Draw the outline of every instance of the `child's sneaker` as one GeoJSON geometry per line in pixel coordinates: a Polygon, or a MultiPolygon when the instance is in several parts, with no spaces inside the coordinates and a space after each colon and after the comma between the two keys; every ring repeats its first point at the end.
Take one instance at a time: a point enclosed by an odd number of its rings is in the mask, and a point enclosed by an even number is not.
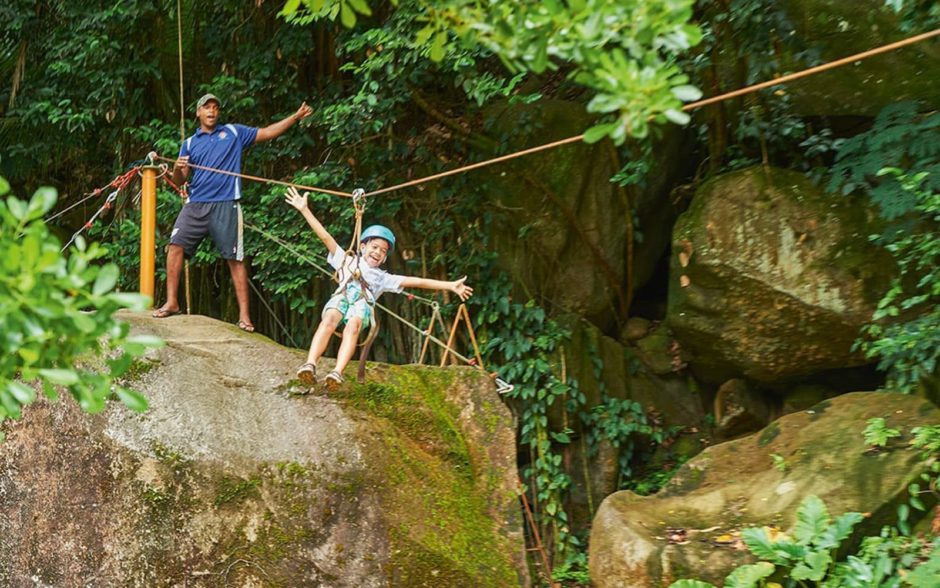
{"type": "Polygon", "coordinates": [[[345,380],[342,375],[338,372],[334,370],[330,372],[326,375],[324,380],[326,387],[329,392],[334,392],[338,390],[341,385],[345,382],[345,380]]]}
{"type": "Polygon", "coordinates": [[[301,383],[308,387],[313,387],[316,383],[316,366],[310,363],[304,363],[298,370],[296,374],[301,383]]]}

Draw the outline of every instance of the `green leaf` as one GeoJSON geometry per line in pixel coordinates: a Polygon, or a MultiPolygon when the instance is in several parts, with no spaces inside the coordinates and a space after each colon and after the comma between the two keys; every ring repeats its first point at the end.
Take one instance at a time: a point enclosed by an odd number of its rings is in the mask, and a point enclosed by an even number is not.
{"type": "Polygon", "coordinates": [[[415,40],[415,44],[419,46],[425,45],[435,30],[433,26],[429,25],[420,30],[417,34],[415,40]]]}
{"type": "Polygon", "coordinates": [[[804,559],[804,562],[796,566],[791,573],[792,577],[799,580],[808,579],[814,581],[820,581],[826,574],[831,561],[831,557],[827,551],[815,551],[807,554],[804,559]],[[802,575],[802,567],[806,569],[806,576],[802,575]],[[796,571],[799,567],[801,570],[800,574],[796,571]]]}
{"type": "Polygon", "coordinates": [[[742,566],[736,569],[725,579],[724,588],[752,588],[758,585],[760,580],[767,577],[773,573],[775,569],[774,565],[768,562],[759,562],[755,564],[742,566]]]}
{"type": "Polygon", "coordinates": [[[751,552],[759,558],[763,559],[778,565],[787,565],[793,557],[785,550],[778,550],[779,542],[773,542],[769,539],[766,528],[748,528],[741,531],[741,535],[742,541],[747,545],[751,552]]]}
{"type": "Polygon", "coordinates": [[[138,412],[142,412],[146,411],[148,407],[148,403],[146,399],[143,395],[136,391],[121,387],[116,388],[116,393],[120,400],[127,406],[133,410],[138,412]]]}
{"type": "Polygon", "coordinates": [[[717,588],[712,584],[697,580],[684,579],[675,582],[671,584],[669,588],[717,588]]]}
{"type": "Polygon", "coordinates": [[[38,350],[32,348],[26,347],[20,347],[17,351],[21,358],[29,364],[37,362],[40,358],[40,354],[38,350]]]}
{"type": "Polygon", "coordinates": [[[912,586],[914,588],[938,588],[937,578],[940,578],[940,549],[935,549],[930,555],[929,559],[925,562],[918,566],[904,578],[905,584],[912,586]]]}
{"type": "Polygon", "coordinates": [[[112,264],[107,264],[101,268],[94,283],[92,291],[93,295],[98,296],[104,295],[112,290],[117,283],[119,276],[119,271],[116,265],[112,264]]]}
{"type": "Polygon", "coordinates": [[[689,123],[691,119],[689,115],[685,112],[679,110],[673,109],[666,109],[663,114],[667,117],[666,118],[675,123],[683,126],[689,123]]]}
{"type": "Polygon", "coordinates": [[[814,494],[805,498],[801,503],[797,512],[797,522],[794,528],[794,537],[799,544],[808,545],[822,537],[830,522],[829,514],[823,501],[814,494]]]}
{"type": "Polygon", "coordinates": [[[680,100],[684,102],[693,102],[699,100],[702,96],[702,92],[694,86],[688,85],[683,85],[672,88],[672,93],[680,100]]]}
{"type": "Polygon", "coordinates": [[[11,418],[18,419],[21,417],[21,411],[20,404],[8,389],[5,387],[0,389],[0,405],[11,418]]]}
{"type": "Polygon", "coordinates": [[[448,37],[446,31],[443,30],[436,33],[429,52],[430,59],[435,62],[441,62],[444,56],[444,47],[448,37]]]}
{"type": "Polygon", "coordinates": [[[148,347],[157,348],[161,348],[165,346],[165,341],[160,337],[152,335],[134,335],[126,338],[125,342],[137,344],[148,347]]]}
{"type": "Polygon", "coordinates": [[[555,441],[561,443],[566,444],[570,443],[570,438],[567,434],[563,432],[557,433],[552,432],[551,435],[555,441]]]}
{"type": "Polygon", "coordinates": [[[83,312],[79,312],[72,317],[75,325],[82,333],[88,334],[94,332],[97,327],[95,320],[90,316],[83,312]]]}
{"type": "Polygon", "coordinates": [[[68,386],[73,385],[79,382],[79,378],[77,374],[74,370],[66,369],[40,369],[39,372],[42,377],[53,384],[68,386]]]}
{"type": "Polygon", "coordinates": [[[27,205],[22,201],[14,197],[12,197],[7,200],[7,205],[11,213],[17,221],[23,220],[27,213],[27,205]]]}
{"type": "Polygon", "coordinates": [[[353,9],[357,12],[363,15],[367,16],[371,16],[372,12],[369,6],[365,0],[348,0],[353,9]]]}
{"type": "Polygon", "coordinates": [[[57,200],[57,192],[54,188],[48,187],[40,187],[34,194],[29,203],[27,216],[30,220],[38,218],[47,213],[55,204],[57,200]]]}
{"type": "Polygon", "coordinates": [[[10,190],[10,186],[8,182],[4,177],[0,177],[0,196],[6,195],[10,190]]]}
{"type": "Polygon", "coordinates": [[[864,517],[861,513],[853,512],[848,512],[839,516],[832,525],[828,526],[815,543],[818,548],[825,549],[831,549],[837,546],[850,535],[855,525],[862,521],[864,517]]]}
{"type": "Polygon", "coordinates": [[[16,381],[9,381],[7,384],[7,388],[16,400],[22,405],[30,404],[36,399],[36,391],[31,387],[16,381]]]}
{"type": "Polygon", "coordinates": [[[291,15],[296,12],[300,4],[300,0],[287,0],[287,1],[282,9],[279,13],[279,16],[286,16],[291,15]]]}
{"type": "Polygon", "coordinates": [[[348,2],[341,1],[340,14],[342,24],[347,28],[353,28],[356,23],[356,18],[355,13],[350,6],[348,2]]]}
{"type": "Polygon", "coordinates": [[[584,134],[584,140],[586,143],[593,144],[608,136],[619,125],[619,121],[612,123],[604,123],[596,125],[588,129],[584,134]]]}
{"type": "Polygon", "coordinates": [[[136,311],[141,311],[145,309],[149,302],[149,297],[134,293],[118,292],[113,292],[107,296],[108,299],[116,303],[120,306],[126,308],[136,311]]]}

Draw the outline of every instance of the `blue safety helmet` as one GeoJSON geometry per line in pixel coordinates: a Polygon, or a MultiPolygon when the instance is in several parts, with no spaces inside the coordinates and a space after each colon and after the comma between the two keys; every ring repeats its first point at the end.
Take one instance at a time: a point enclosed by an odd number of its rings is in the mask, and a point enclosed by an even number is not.
{"type": "Polygon", "coordinates": [[[380,225],[371,225],[364,230],[361,234],[361,244],[373,238],[380,238],[388,242],[390,246],[390,252],[394,249],[396,241],[393,232],[387,227],[380,225]]]}

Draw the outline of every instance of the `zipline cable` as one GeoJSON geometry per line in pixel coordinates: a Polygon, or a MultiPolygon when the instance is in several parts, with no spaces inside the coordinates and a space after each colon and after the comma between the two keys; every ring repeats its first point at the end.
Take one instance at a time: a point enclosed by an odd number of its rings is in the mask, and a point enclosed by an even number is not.
{"type": "MultiPolygon", "coordinates": [[[[709,105],[816,74],[848,64],[856,62],[926,40],[940,35],[940,28],[935,30],[836,60],[831,62],[732,91],[684,105],[681,110],[687,112],[709,105]]],[[[583,140],[584,134],[575,136],[541,145],[425,177],[369,192],[366,196],[373,196],[417,185],[523,156],[583,140]]]]}
{"type": "MultiPolygon", "coordinates": [[[[940,35],[940,28],[930,31],[807,69],[684,105],[681,110],[687,112],[709,105],[816,74],[921,42],[940,35]]],[[[576,142],[583,141],[584,134],[577,135],[450,170],[365,193],[366,197],[387,193],[498,163],[576,142]]],[[[189,163],[190,167],[256,181],[294,187],[300,189],[351,198],[353,193],[310,186],[244,174],[189,163]]],[[[155,158],[170,162],[176,161],[156,154],[155,158]]]]}
{"type": "MultiPolygon", "coordinates": [[[[291,187],[308,191],[318,192],[338,196],[352,198],[354,194],[346,192],[321,188],[313,186],[307,186],[295,183],[239,173],[215,168],[188,163],[187,167],[233,176],[264,183],[275,184],[291,187]]],[[[175,159],[165,157],[158,154],[154,154],[154,158],[169,162],[175,162],[175,159]]]]}

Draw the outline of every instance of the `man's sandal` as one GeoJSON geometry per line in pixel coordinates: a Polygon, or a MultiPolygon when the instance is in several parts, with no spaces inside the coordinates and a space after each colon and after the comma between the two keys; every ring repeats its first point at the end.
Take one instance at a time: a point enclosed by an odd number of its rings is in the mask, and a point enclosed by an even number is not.
{"type": "Polygon", "coordinates": [[[157,309],[152,312],[152,317],[160,319],[167,318],[175,315],[180,314],[181,310],[170,310],[162,307],[157,309]]]}
{"type": "Polygon", "coordinates": [[[329,392],[334,392],[338,390],[341,385],[345,382],[345,380],[342,375],[338,372],[334,370],[330,372],[326,375],[324,380],[326,387],[329,392]]]}
{"type": "Polygon", "coordinates": [[[296,372],[297,377],[304,386],[313,387],[316,383],[316,368],[314,364],[309,363],[305,363],[296,372]]]}
{"type": "Polygon", "coordinates": [[[245,321],[239,320],[237,323],[237,327],[242,330],[249,333],[254,333],[255,329],[254,325],[250,323],[245,321]]]}

